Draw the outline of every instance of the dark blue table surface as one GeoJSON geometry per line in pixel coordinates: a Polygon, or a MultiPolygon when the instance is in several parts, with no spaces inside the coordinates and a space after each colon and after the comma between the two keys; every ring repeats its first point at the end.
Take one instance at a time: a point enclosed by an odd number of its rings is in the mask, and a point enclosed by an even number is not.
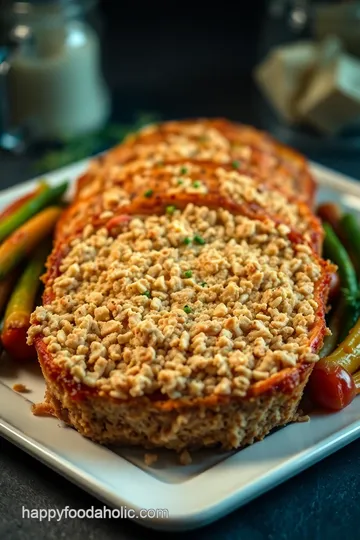
{"type": "MultiPolygon", "coordinates": [[[[116,121],[128,120],[135,111],[159,111],[164,119],[191,116],[222,116],[272,129],[259,95],[251,80],[251,69],[257,57],[257,45],[261,41],[262,27],[258,14],[263,2],[255,2],[236,18],[230,9],[224,9],[220,15],[212,11],[179,10],[176,17],[166,18],[166,3],[159,3],[156,11],[152,3],[140,17],[132,8],[116,10],[115,3],[104,2],[104,30],[103,52],[105,73],[113,95],[113,116],[116,121]]],[[[179,538],[279,540],[292,539],[324,540],[337,539],[341,536],[351,539],[360,537],[357,523],[360,486],[360,441],[357,441],[230,515],[207,527],[193,532],[171,535],[179,538]]],[[[45,522],[21,518],[21,507],[44,508],[85,508],[102,504],[0,437],[0,538],[5,540],[98,539],[147,539],[153,533],[126,520],[68,520],[45,522]]],[[[309,157],[340,171],[360,179],[360,151],[338,151],[313,149],[310,145],[303,149],[309,157]]],[[[34,155],[16,156],[0,154],[0,189],[17,184],[33,176],[34,155]]],[[[156,533],[159,539],[167,537],[166,533],[156,533]]]]}

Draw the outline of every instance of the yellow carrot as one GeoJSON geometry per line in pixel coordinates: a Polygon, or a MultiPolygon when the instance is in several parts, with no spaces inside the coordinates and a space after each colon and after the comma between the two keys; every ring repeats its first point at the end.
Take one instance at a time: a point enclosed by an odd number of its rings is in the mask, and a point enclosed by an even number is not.
{"type": "Polygon", "coordinates": [[[4,279],[23,259],[33,251],[35,247],[41,243],[47,236],[52,233],[57,221],[61,215],[62,209],[56,206],[52,206],[45,209],[37,214],[14,232],[0,245],[0,280],[4,279]]]}
{"type": "Polygon", "coordinates": [[[36,356],[34,347],[27,345],[27,333],[30,323],[30,316],[35,307],[35,302],[38,291],[41,284],[40,278],[45,268],[46,259],[50,251],[51,243],[47,241],[36,248],[30,260],[27,264],[15,286],[8,302],[4,318],[1,339],[5,349],[13,359],[20,361],[25,360],[29,360],[36,356]]]}

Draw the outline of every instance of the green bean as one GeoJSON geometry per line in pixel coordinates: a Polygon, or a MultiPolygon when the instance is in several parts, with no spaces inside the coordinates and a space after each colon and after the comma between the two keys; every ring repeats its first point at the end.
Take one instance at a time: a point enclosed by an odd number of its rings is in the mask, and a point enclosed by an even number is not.
{"type": "Polygon", "coordinates": [[[0,279],[4,279],[8,274],[14,270],[17,265],[27,257],[47,236],[51,234],[62,211],[60,207],[52,206],[41,211],[10,235],[0,246],[0,279]]]}
{"type": "Polygon", "coordinates": [[[30,323],[31,314],[35,307],[35,302],[36,296],[41,284],[40,278],[45,270],[45,263],[51,248],[51,242],[49,238],[48,241],[42,242],[34,251],[25,268],[17,282],[9,299],[5,313],[3,328],[1,334],[2,343],[5,349],[14,360],[25,360],[35,357],[35,352],[34,348],[27,345],[27,333],[30,323]]]}
{"type": "Polygon", "coordinates": [[[65,182],[55,187],[48,187],[42,191],[36,196],[23,204],[18,210],[1,220],[0,221],[0,242],[1,242],[27,221],[34,216],[40,211],[46,207],[58,201],[65,192],[68,186],[68,182],[65,182]]]}
{"type": "Polygon", "coordinates": [[[342,322],[342,329],[340,333],[339,340],[343,340],[356,323],[359,317],[358,285],[357,276],[351,260],[345,248],[332,228],[328,223],[323,223],[323,227],[325,232],[324,245],[324,256],[328,258],[337,265],[341,283],[341,287],[344,291],[345,305],[344,318],[342,322]]]}
{"type": "Polygon", "coordinates": [[[344,242],[347,249],[355,267],[357,271],[359,281],[360,277],[360,226],[355,216],[351,214],[347,213],[342,216],[339,224],[344,242]]]}

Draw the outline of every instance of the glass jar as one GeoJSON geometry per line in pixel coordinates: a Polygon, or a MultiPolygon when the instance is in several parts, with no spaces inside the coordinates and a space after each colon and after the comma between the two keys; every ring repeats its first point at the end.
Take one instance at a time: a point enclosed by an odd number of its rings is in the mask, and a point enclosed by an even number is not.
{"type": "Polygon", "coordinates": [[[7,121],[8,129],[13,131],[19,128],[32,140],[54,141],[77,136],[99,129],[107,122],[110,114],[110,98],[101,70],[100,42],[99,35],[89,23],[86,16],[95,3],[72,0],[33,0],[24,2],[15,1],[7,5],[5,23],[8,30],[9,42],[8,52],[0,76],[5,77],[7,121]]]}

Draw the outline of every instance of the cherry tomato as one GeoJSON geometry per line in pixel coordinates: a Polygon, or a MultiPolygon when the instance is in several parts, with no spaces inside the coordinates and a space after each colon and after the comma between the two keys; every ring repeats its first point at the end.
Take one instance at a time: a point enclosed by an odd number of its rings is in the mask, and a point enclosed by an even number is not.
{"type": "Polygon", "coordinates": [[[340,291],[340,280],[339,276],[336,272],[332,272],[330,276],[330,281],[329,300],[331,300],[336,299],[340,291]]]}
{"type": "Polygon", "coordinates": [[[350,404],[356,395],[356,387],[352,377],[344,368],[332,362],[328,361],[324,358],[316,364],[309,380],[308,387],[310,395],[315,403],[324,408],[334,410],[341,410],[350,404]]]}
{"type": "Polygon", "coordinates": [[[340,209],[336,204],[331,202],[327,202],[320,205],[317,210],[317,214],[321,220],[330,224],[333,229],[337,232],[339,228],[339,222],[341,218],[341,213],[340,209]]]}
{"type": "Polygon", "coordinates": [[[22,327],[20,328],[9,328],[3,332],[1,338],[3,347],[12,359],[18,362],[35,360],[37,356],[35,347],[27,345],[26,340],[28,327],[22,327]]]}

